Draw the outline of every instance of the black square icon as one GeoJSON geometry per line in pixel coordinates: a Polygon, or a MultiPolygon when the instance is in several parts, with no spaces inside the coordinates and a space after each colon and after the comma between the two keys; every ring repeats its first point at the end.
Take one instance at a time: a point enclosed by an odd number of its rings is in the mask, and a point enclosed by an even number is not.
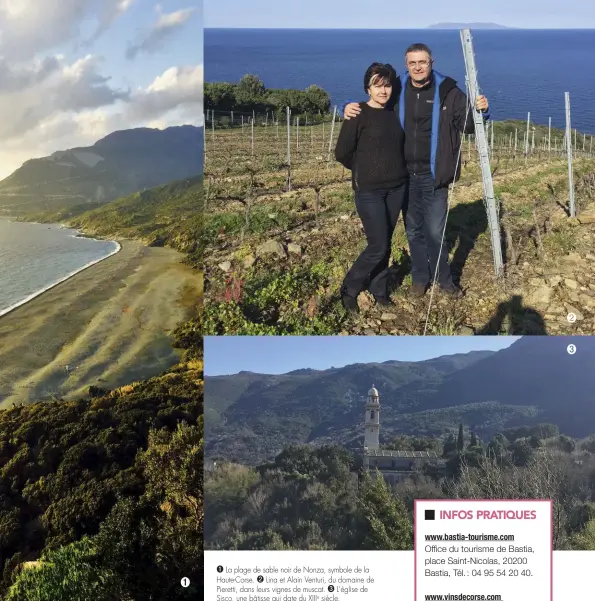
{"type": "Polygon", "coordinates": [[[425,520],[435,520],[435,510],[425,510],[425,520]]]}

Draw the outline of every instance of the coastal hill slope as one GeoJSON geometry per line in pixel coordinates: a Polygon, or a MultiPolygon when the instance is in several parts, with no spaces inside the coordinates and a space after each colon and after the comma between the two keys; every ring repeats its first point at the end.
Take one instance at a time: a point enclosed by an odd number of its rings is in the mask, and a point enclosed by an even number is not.
{"type": "MultiPolygon", "coordinates": [[[[126,345],[132,340],[115,331],[119,324],[136,321],[137,310],[158,313],[162,329],[165,315],[162,305],[140,298],[142,285],[163,294],[169,290],[157,278],[144,278],[138,262],[131,263],[137,281],[131,285],[113,276],[104,278],[92,269],[72,279],[74,285],[54,289],[58,303],[43,295],[20,309],[36,312],[35,301],[46,303],[34,319],[21,318],[26,327],[12,327],[8,320],[18,318],[18,311],[1,319],[0,326],[19,334],[22,349],[35,348],[34,360],[43,363],[45,345],[61,346],[67,354],[77,353],[83,343],[91,350],[84,355],[96,363],[88,372],[97,382],[75,398],[39,393],[38,402],[0,409],[0,480],[5,484],[0,497],[0,555],[0,599],[29,599],[43,587],[49,598],[64,599],[64,591],[87,586],[97,599],[165,599],[184,601],[203,597],[202,408],[202,338],[199,334],[198,306],[202,303],[202,288],[184,293],[170,309],[187,309],[188,318],[171,332],[154,334],[140,313],[135,337],[147,340],[146,349],[152,362],[166,343],[175,348],[180,361],[158,375],[147,379],[131,375],[122,386],[110,387],[105,378],[138,357],[138,349],[126,345]],[[93,307],[99,307],[100,326],[93,332],[93,307]],[[29,562],[37,562],[35,572],[20,569],[29,562]],[[129,294],[131,303],[117,302],[120,294],[129,294]],[[192,582],[187,589],[178,585],[183,576],[192,582]],[[61,345],[61,337],[75,338],[74,343],[61,345]],[[27,341],[27,328],[32,332],[34,342],[27,341]],[[97,333],[96,343],[89,344],[89,336],[97,333]],[[97,580],[102,580],[102,591],[97,592],[97,580]],[[80,338],[75,329],[82,323],[80,338]]],[[[134,194],[85,212],[86,204],[72,211],[89,229],[107,231],[116,238],[154,238],[155,245],[169,246],[188,253],[188,263],[198,268],[197,251],[192,260],[199,214],[195,207],[201,187],[201,177],[186,179],[134,194]]],[[[34,354],[22,351],[17,359],[20,365],[34,354]]],[[[7,335],[0,333],[2,352],[8,347],[7,335]]],[[[129,242],[111,263],[123,255],[129,242]]],[[[97,269],[110,265],[106,260],[97,269]]]]}
{"type": "Polygon", "coordinates": [[[70,401],[47,401],[0,411],[0,473],[2,480],[0,535],[0,599],[32,599],[42,586],[50,599],[67,599],[63,592],[72,590],[75,583],[97,599],[163,599],[185,601],[201,598],[203,577],[202,430],[202,350],[197,334],[192,340],[182,328],[176,334],[176,344],[185,353],[181,362],[165,374],[111,391],[92,389],[88,397],[70,401]],[[30,561],[37,561],[39,570],[29,575],[20,567],[30,561]],[[191,586],[185,589],[178,585],[182,577],[190,578],[191,586]],[[97,592],[97,580],[104,584],[97,592]]]}
{"type": "Polygon", "coordinates": [[[79,204],[56,211],[48,211],[29,215],[22,219],[45,223],[67,223],[72,227],[83,231],[89,235],[118,239],[133,239],[140,240],[150,246],[167,246],[192,256],[198,252],[199,243],[203,181],[202,176],[196,176],[133,193],[108,203],[95,202],[79,204]]]}
{"type": "Polygon", "coordinates": [[[580,438],[595,433],[595,406],[592,401],[593,377],[590,367],[595,359],[595,342],[586,336],[580,343],[580,353],[571,356],[566,350],[570,340],[557,337],[525,337],[503,350],[493,353],[471,353],[454,362],[447,357],[421,362],[396,362],[360,364],[320,371],[303,371],[282,375],[266,375],[249,373],[205,378],[207,436],[205,449],[207,456],[222,456],[252,465],[270,458],[292,443],[336,443],[351,448],[362,448],[364,400],[366,393],[372,383],[379,389],[381,397],[381,441],[386,442],[399,434],[440,436],[457,430],[459,422],[486,439],[505,428],[546,423],[556,424],[564,434],[580,438]]]}
{"type": "Polygon", "coordinates": [[[0,211],[13,215],[60,209],[85,203],[105,203],[141,190],[199,175],[203,170],[203,128],[187,125],[163,129],[140,128],[113,132],[89,147],[81,147],[56,152],[48,157],[28,160],[20,168],[0,182],[0,211]]]}
{"type": "Polygon", "coordinates": [[[156,375],[177,361],[178,355],[172,348],[171,331],[183,320],[192,331],[199,297],[202,292],[202,278],[199,270],[199,249],[201,176],[136,193],[85,212],[88,205],[80,205],[58,214],[42,215],[49,222],[66,222],[89,235],[107,237],[121,242],[123,248],[114,257],[78,274],[11,313],[0,321],[0,409],[12,404],[80,394],[91,385],[111,388],[156,375]],[[25,348],[37,348],[34,356],[26,353],[25,348]],[[27,386],[18,386],[22,378],[27,381],[27,386]]]}

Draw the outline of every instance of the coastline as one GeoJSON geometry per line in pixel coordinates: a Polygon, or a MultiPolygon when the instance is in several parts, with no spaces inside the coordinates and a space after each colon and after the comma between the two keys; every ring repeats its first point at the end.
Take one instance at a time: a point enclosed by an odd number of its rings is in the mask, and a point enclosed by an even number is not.
{"type": "MultiPolygon", "coordinates": [[[[122,250],[122,246],[121,241],[111,240],[116,246],[115,250],[109,254],[99,259],[93,261],[72,272],[64,277],[40,290],[33,293],[24,299],[15,303],[7,308],[0,310],[0,319],[11,313],[15,310],[70,279],[71,278],[97,264],[113,256],[122,250]]],[[[90,238],[86,236],[80,236],[86,239],[99,240],[94,238],[90,238]]]]}
{"type": "Polygon", "coordinates": [[[71,399],[86,395],[89,386],[113,389],[158,375],[179,361],[181,351],[173,348],[171,334],[177,325],[190,317],[203,285],[197,271],[181,263],[183,254],[169,248],[149,247],[137,240],[123,239],[110,255],[95,261],[6,312],[0,318],[0,410],[16,404],[52,399],[71,399]]]}

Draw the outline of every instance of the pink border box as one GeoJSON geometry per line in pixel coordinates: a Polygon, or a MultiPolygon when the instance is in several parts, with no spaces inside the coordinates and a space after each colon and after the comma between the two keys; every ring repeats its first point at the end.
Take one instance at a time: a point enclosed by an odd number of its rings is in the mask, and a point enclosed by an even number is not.
{"type": "Polygon", "coordinates": [[[413,526],[414,530],[414,601],[418,601],[417,596],[417,530],[416,526],[417,522],[417,504],[419,501],[424,502],[438,503],[442,502],[455,503],[453,502],[476,503],[503,502],[520,503],[527,502],[536,503],[538,502],[549,503],[550,509],[550,601],[553,601],[553,503],[551,499],[457,499],[414,499],[414,522],[413,526]]]}

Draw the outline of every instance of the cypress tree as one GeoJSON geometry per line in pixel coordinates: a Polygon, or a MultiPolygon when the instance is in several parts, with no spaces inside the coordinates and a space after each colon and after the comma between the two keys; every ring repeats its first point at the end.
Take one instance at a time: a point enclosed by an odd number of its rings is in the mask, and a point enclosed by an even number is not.
{"type": "Polygon", "coordinates": [[[359,493],[358,504],[358,509],[360,525],[358,529],[361,538],[358,547],[362,549],[377,550],[413,550],[413,526],[408,514],[406,507],[402,500],[395,497],[380,474],[373,478],[365,472],[364,481],[359,493]]]}

